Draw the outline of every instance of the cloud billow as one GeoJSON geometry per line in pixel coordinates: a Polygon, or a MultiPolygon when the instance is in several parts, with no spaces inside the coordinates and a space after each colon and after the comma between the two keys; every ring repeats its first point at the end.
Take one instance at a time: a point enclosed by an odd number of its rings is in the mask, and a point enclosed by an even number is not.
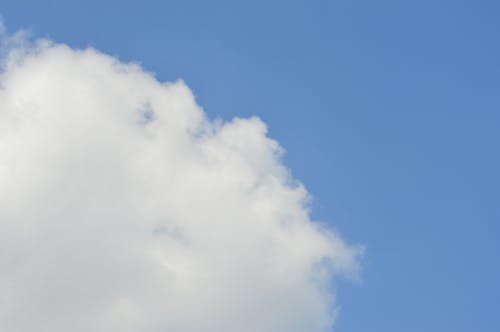
{"type": "Polygon", "coordinates": [[[6,43],[0,85],[0,330],[14,332],[41,331],[110,332],[145,331],[200,332],[306,332],[329,331],[334,321],[337,306],[330,284],[335,275],[356,275],[361,247],[346,245],[339,236],[309,218],[308,193],[291,175],[280,159],[282,150],[277,142],[267,137],[266,126],[259,118],[235,119],[229,122],[211,121],[196,103],[192,93],[182,81],[163,84],[135,64],[126,64],[93,49],[77,50],[47,41],[6,43]]]}

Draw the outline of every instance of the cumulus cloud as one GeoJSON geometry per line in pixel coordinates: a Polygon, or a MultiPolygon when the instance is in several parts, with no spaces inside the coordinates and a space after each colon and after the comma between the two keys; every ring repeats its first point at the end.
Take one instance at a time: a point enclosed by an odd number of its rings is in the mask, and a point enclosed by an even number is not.
{"type": "Polygon", "coordinates": [[[267,136],[266,126],[259,118],[237,119],[227,122],[210,120],[197,103],[191,91],[182,81],[162,84],[136,64],[128,64],[92,49],[79,50],[45,40],[29,43],[18,36],[8,36],[2,31],[3,56],[0,83],[0,330],[12,332],[106,331],[239,332],[307,332],[328,331],[333,323],[337,307],[330,281],[337,275],[356,275],[361,247],[348,245],[336,234],[310,218],[308,208],[309,194],[281,162],[282,147],[267,136]]]}

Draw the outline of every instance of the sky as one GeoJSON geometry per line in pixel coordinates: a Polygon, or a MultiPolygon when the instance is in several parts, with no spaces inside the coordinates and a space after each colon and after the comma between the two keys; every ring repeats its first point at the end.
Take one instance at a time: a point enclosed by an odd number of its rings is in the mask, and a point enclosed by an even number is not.
{"type": "MultiPolygon", "coordinates": [[[[497,331],[500,327],[500,251],[499,156],[500,128],[500,3],[496,1],[171,1],[116,2],[90,1],[6,1],[1,2],[0,13],[9,33],[28,28],[35,38],[46,38],[77,49],[91,47],[126,62],[136,62],[162,82],[182,79],[193,96],[183,90],[181,82],[173,85],[195,118],[202,111],[210,119],[220,118],[238,133],[246,131],[232,118],[261,118],[244,121],[257,140],[266,163],[251,166],[286,178],[284,167],[311,193],[310,216],[304,217],[300,190],[283,180],[279,188],[299,195],[288,203],[295,208],[298,222],[308,226],[314,220],[341,234],[333,241],[345,250],[345,258],[332,257],[333,263],[348,261],[348,269],[360,270],[358,278],[343,272],[333,283],[336,304],[340,309],[332,331],[344,332],[371,331],[497,331]],[[275,141],[267,141],[262,123],[266,123],[269,137],[278,142],[285,152],[281,159],[275,157],[275,141]],[[361,246],[365,249],[362,257],[355,256],[361,246]]],[[[326,300],[306,283],[317,309],[291,308],[288,313],[304,312],[304,322],[320,317],[326,300]]],[[[318,249],[311,244],[324,242],[324,233],[314,229],[307,234],[299,232],[298,238],[311,245],[296,251],[328,254],[327,245],[318,249]]],[[[223,130],[211,128],[216,151],[225,151],[223,130]]],[[[254,155],[240,146],[231,153],[246,158],[254,155]]],[[[107,63],[100,55],[88,55],[97,63],[107,63]]],[[[149,78],[140,78],[152,89],[159,89],[149,78]]],[[[55,87],[64,88],[63,81],[54,83],[55,87]]],[[[30,217],[11,214],[12,219],[30,217]]],[[[283,242],[293,247],[293,238],[283,242]]],[[[72,57],[72,50],[63,57],[72,57]]]]}

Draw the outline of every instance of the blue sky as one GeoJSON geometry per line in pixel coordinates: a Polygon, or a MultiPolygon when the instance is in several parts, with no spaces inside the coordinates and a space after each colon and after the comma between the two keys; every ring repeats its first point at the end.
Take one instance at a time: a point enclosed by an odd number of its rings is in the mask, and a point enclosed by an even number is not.
{"type": "Polygon", "coordinates": [[[500,60],[500,2],[496,1],[169,1],[117,2],[85,1],[18,1],[3,1],[0,12],[9,31],[28,27],[36,37],[45,37],[77,47],[91,46],[127,61],[138,61],[163,81],[183,78],[196,95],[198,102],[211,117],[259,116],[268,124],[271,136],[279,141],[287,151],[285,162],[314,196],[312,213],[315,219],[332,223],[348,241],[366,245],[361,283],[342,281],[336,285],[342,311],[335,330],[340,332],[375,331],[498,331],[500,327],[500,203],[500,60]]]}

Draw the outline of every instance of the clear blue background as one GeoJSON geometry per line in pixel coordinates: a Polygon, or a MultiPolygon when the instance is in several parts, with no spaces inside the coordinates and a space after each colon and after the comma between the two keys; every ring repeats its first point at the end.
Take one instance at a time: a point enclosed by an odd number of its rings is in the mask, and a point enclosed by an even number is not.
{"type": "Polygon", "coordinates": [[[259,115],[269,124],[271,136],[279,140],[288,152],[284,160],[315,196],[314,217],[331,223],[351,242],[361,242],[367,246],[362,283],[343,282],[337,284],[342,311],[335,330],[339,332],[381,331],[386,332],[500,331],[500,36],[500,1],[476,0],[421,0],[417,1],[363,0],[299,1],[43,1],[3,0],[0,5],[0,11],[9,30],[31,28],[37,37],[43,36],[78,47],[92,46],[123,59],[140,61],[161,80],[183,78],[194,91],[199,102],[212,117],[224,117],[259,115]]]}

